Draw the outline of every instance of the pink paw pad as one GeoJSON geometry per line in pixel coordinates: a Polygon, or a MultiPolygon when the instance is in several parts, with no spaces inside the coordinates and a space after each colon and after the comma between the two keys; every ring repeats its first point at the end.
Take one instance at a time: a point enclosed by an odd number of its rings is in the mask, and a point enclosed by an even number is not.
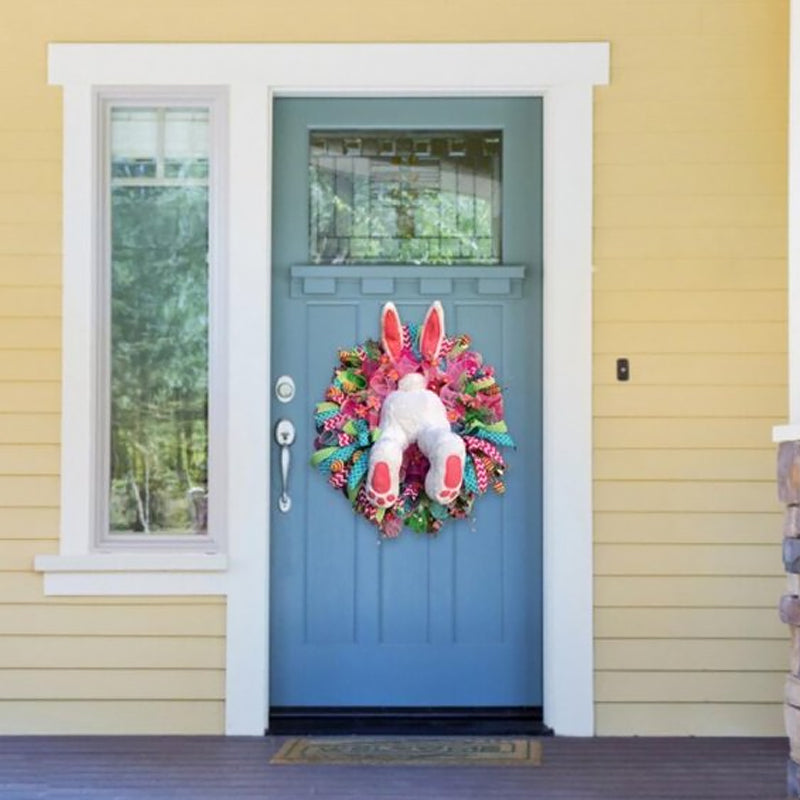
{"type": "Polygon", "coordinates": [[[382,494],[386,493],[390,489],[391,483],[391,479],[388,464],[384,462],[380,462],[375,465],[372,476],[371,488],[375,493],[382,494]]]}
{"type": "Polygon", "coordinates": [[[397,498],[395,493],[392,490],[392,479],[389,465],[385,462],[379,462],[374,465],[367,488],[367,495],[371,503],[380,507],[389,506],[393,504],[397,498]]]}
{"type": "Polygon", "coordinates": [[[461,459],[456,455],[452,455],[447,458],[445,470],[444,483],[448,489],[454,489],[460,486],[462,479],[462,468],[461,459]]]}
{"type": "Polygon", "coordinates": [[[444,487],[437,494],[437,498],[441,503],[446,504],[452,502],[457,496],[459,492],[463,477],[462,464],[461,459],[456,455],[450,455],[445,462],[444,487]]]}

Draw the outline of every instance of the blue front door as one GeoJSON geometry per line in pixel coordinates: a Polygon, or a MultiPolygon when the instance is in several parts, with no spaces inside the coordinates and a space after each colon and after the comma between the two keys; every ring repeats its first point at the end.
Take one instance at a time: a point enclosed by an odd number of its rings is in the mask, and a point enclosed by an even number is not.
{"type": "MultiPolygon", "coordinates": [[[[272,706],[350,707],[354,706],[433,707],[542,706],[541,377],[542,233],[541,101],[535,98],[449,99],[287,99],[274,102],[273,266],[273,379],[290,374],[297,388],[293,400],[273,403],[273,420],[288,419],[297,427],[289,476],[290,510],[279,511],[280,470],[275,468],[271,492],[270,697],[272,706]],[[405,529],[399,538],[379,541],[374,527],[354,514],[346,498],[308,464],[314,447],[314,405],[322,400],[340,350],[379,336],[380,309],[391,299],[406,322],[420,323],[433,300],[443,303],[448,334],[470,334],[472,345],[495,369],[505,397],[505,416],[518,449],[507,452],[506,494],[487,493],[476,501],[472,520],[450,521],[433,537],[405,529]],[[322,214],[309,199],[312,138],[336,131],[338,156],[345,156],[369,130],[383,132],[389,149],[391,132],[501,131],[502,193],[495,201],[498,246],[487,244],[467,258],[445,254],[427,264],[353,264],[335,254],[370,245],[315,239],[322,214]],[[325,265],[325,248],[334,248],[325,265]]],[[[328,232],[348,236],[327,218],[328,232]]]]}

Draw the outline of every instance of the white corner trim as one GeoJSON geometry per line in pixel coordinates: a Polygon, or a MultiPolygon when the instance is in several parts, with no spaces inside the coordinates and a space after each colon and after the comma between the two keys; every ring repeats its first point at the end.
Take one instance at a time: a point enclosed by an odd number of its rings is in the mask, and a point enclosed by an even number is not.
{"type": "MultiPolygon", "coordinates": [[[[268,676],[269,466],[269,353],[271,126],[269,99],[273,94],[403,96],[531,95],[544,97],[544,514],[544,720],[563,736],[594,734],[593,653],[591,372],[591,303],[593,86],[609,82],[608,43],[506,44],[326,44],[312,45],[54,44],[49,47],[49,81],[65,86],[65,175],[80,183],[90,147],[75,136],[92,134],[86,114],[93,86],[225,86],[229,94],[230,136],[229,244],[230,310],[227,347],[229,410],[227,441],[229,507],[226,522],[231,565],[226,573],[150,572],[147,586],[169,594],[170,582],[187,591],[193,581],[217,580],[220,591],[228,593],[227,620],[226,733],[244,735],[262,734],[266,717],[268,676]]],[[[71,193],[65,176],[65,270],[87,263],[87,222],[93,210],[85,192],[71,193]]],[[[77,321],[65,334],[65,351],[77,357],[81,380],[88,377],[84,366],[86,332],[77,321]]],[[[114,594],[114,587],[135,585],[141,573],[97,572],[97,592],[114,594]]],[[[79,401],[92,401],[89,389],[64,409],[78,418],[73,443],[78,443],[91,413],[79,401]]],[[[67,591],[70,579],[83,573],[47,573],[45,585],[67,591]]],[[[72,296],[65,284],[65,306],[80,314],[87,298],[72,296]]],[[[76,555],[67,530],[62,535],[62,555],[76,555]]],[[[91,480],[81,459],[72,483],[91,480]]],[[[77,530],[85,529],[84,509],[72,508],[77,530]]],[[[71,503],[66,488],[61,501],[71,503]]]]}
{"type": "Polygon", "coordinates": [[[774,426],[772,434],[773,442],[792,441],[800,440],[800,0],[791,0],[790,13],[788,140],[788,361],[788,398],[789,424],[774,426]]]}
{"type": "Polygon", "coordinates": [[[791,0],[790,13],[789,92],[788,171],[788,345],[789,379],[789,426],[777,426],[773,432],[773,441],[786,441],[800,438],[796,434],[800,432],[800,0],[791,0]]]}

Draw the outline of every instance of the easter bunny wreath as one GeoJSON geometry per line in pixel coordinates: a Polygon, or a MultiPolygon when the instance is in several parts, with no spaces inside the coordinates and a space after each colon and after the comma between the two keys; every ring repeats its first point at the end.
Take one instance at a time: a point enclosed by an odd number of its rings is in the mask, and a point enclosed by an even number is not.
{"type": "Polygon", "coordinates": [[[369,340],[350,350],[342,350],[324,402],[317,404],[315,418],[317,434],[312,464],[321,470],[333,487],[344,491],[356,511],[378,527],[382,536],[392,538],[398,536],[404,525],[419,533],[437,534],[445,519],[469,517],[475,498],[490,488],[501,494],[506,490],[502,478],[506,465],[499,447],[514,446],[503,418],[503,397],[491,366],[485,365],[479,353],[469,350],[470,340],[466,335],[446,337],[441,302],[432,303],[421,326],[403,324],[393,302],[386,303],[381,314],[381,342],[369,340]]]}

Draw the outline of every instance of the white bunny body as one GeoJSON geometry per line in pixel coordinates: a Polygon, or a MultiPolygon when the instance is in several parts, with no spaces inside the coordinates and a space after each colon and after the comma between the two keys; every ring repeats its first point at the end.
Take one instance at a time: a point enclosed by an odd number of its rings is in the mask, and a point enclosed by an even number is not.
{"type": "MultiPolygon", "coordinates": [[[[404,376],[398,383],[398,388],[387,396],[382,405],[379,424],[381,434],[370,453],[370,463],[367,481],[367,496],[375,506],[390,506],[399,498],[399,473],[405,449],[414,442],[431,463],[425,481],[425,491],[432,500],[444,504],[452,502],[458,494],[463,476],[465,449],[462,438],[451,431],[446,409],[438,395],[426,388],[426,378],[418,372],[404,376]]],[[[439,327],[438,345],[430,352],[435,359],[444,334],[442,307],[437,301],[428,313],[425,325],[434,313],[439,327]]],[[[383,319],[389,313],[397,314],[392,304],[386,304],[383,319]]],[[[386,344],[386,336],[384,332],[384,346],[391,356],[392,346],[386,344]]]]}
{"type": "Polygon", "coordinates": [[[382,405],[379,424],[383,437],[392,432],[396,437],[400,431],[407,437],[407,445],[416,442],[420,434],[427,429],[443,429],[450,430],[446,410],[439,397],[433,392],[427,389],[424,376],[418,373],[413,373],[406,376],[399,381],[397,390],[389,394],[382,405]]]}

